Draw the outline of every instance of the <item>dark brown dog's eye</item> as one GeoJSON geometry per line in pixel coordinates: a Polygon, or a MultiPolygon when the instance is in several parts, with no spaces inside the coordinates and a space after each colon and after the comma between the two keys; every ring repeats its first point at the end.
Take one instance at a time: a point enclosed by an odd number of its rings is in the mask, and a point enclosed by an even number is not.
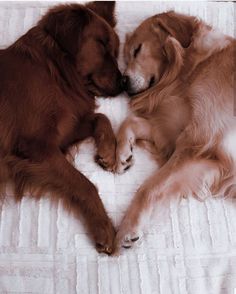
{"type": "Polygon", "coordinates": [[[92,74],[88,74],[87,77],[88,82],[92,82],[92,74]]]}
{"type": "Polygon", "coordinates": [[[139,44],[137,48],[135,49],[133,54],[134,58],[135,58],[140,51],[141,49],[142,44],[139,44]]]}
{"type": "Polygon", "coordinates": [[[102,40],[98,40],[99,43],[105,48],[106,48],[106,45],[104,41],[102,40]]]}

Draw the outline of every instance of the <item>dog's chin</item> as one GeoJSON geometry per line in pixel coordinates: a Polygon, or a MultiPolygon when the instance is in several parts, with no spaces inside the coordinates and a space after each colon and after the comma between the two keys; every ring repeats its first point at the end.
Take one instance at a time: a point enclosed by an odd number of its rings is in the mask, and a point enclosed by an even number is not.
{"type": "Polygon", "coordinates": [[[139,90],[133,89],[129,89],[126,91],[129,96],[132,97],[133,97],[142,93],[143,93],[154,86],[157,83],[154,76],[152,76],[149,81],[149,82],[148,86],[142,89],[137,89],[139,90]]]}
{"type": "Polygon", "coordinates": [[[151,86],[149,86],[143,89],[135,91],[136,90],[128,90],[126,91],[129,97],[131,98],[135,97],[135,96],[143,93],[149,89],[153,87],[153,85],[151,86]]]}
{"type": "Polygon", "coordinates": [[[110,95],[104,91],[100,88],[98,88],[93,86],[88,88],[89,93],[93,96],[100,97],[105,97],[105,98],[110,96],[112,95],[110,95]]]}
{"type": "Polygon", "coordinates": [[[88,90],[91,95],[96,96],[107,98],[108,97],[114,97],[121,93],[122,91],[122,89],[118,87],[114,89],[110,89],[108,92],[107,89],[104,89],[100,87],[93,85],[89,87],[88,86],[88,90]]]}

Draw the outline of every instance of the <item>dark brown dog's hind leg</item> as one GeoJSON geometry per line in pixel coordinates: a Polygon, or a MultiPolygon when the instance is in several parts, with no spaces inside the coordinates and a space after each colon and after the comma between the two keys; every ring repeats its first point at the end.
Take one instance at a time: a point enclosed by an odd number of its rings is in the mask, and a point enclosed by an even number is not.
{"type": "Polygon", "coordinates": [[[8,163],[16,184],[16,192],[22,193],[22,188],[29,186],[41,189],[47,191],[56,192],[53,194],[60,195],[66,203],[77,215],[81,212],[84,218],[86,224],[99,252],[104,252],[108,254],[111,254],[113,250],[113,243],[115,232],[111,221],[107,215],[105,209],[99,196],[96,187],[83,175],[78,171],[68,162],[60,151],[55,151],[54,153],[40,162],[33,162],[25,159],[20,161],[19,158],[13,157],[8,163]]]}

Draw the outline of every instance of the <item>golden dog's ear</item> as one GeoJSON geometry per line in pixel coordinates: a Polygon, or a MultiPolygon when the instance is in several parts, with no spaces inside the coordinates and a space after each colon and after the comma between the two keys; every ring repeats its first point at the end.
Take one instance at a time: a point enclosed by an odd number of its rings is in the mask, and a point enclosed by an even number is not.
{"type": "Polygon", "coordinates": [[[115,8],[115,1],[96,1],[86,4],[86,7],[93,11],[93,12],[97,14],[107,21],[111,27],[115,27],[116,23],[116,19],[114,14],[115,8]]]}
{"type": "Polygon", "coordinates": [[[169,65],[167,70],[165,72],[161,79],[160,83],[164,83],[163,82],[167,85],[171,83],[176,77],[178,75],[181,68],[183,64],[183,60],[184,50],[180,43],[176,38],[169,36],[168,36],[164,44],[163,49],[163,53],[166,57],[169,65]]]}
{"type": "Polygon", "coordinates": [[[128,42],[132,34],[133,33],[129,32],[127,34],[126,32],[125,39],[125,43],[128,42]]]}
{"type": "Polygon", "coordinates": [[[155,19],[153,24],[156,29],[160,29],[160,28],[179,41],[182,46],[182,47],[186,48],[190,45],[195,26],[197,22],[196,18],[176,13],[174,11],[171,11],[157,15],[155,19]]]}
{"type": "Polygon", "coordinates": [[[169,63],[171,64],[175,62],[175,60],[182,60],[183,53],[183,49],[179,41],[175,38],[171,36],[168,36],[164,44],[162,50],[163,48],[163,53],[166,57],[169,63]]]}
{"type": "Polygon", "coordinates": [[[180,43],[177,39],[171,36],[167,36],[167,37],[163,46],[163,52],[168,62],[166,69],[159,82],[152,87],[141,93],[136,95],[131,101],[132,111],[138,111],[141,113],[152,113],[158,106],[160,100],[166,95],[169,85],[175,80],[179,73],[183,64],[184,49],[180,43]]]}

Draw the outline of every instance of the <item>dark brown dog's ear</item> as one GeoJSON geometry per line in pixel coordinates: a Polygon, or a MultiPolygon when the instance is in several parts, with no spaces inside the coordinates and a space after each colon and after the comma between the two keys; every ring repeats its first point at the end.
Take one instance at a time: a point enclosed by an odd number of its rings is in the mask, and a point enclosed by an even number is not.
{"type": "Polygon", "coordinates": [[[61,5],[57,7],[50,10],[42,19],[39,23],[40,26],[43,26],[43,28],[54,40],[61,48],[64,51],[68,53],[73,56],[75,56],[78,50],[80,36],[82,31],[84,27],[89,21],[89,17],[88,13],[86,9],[80,5],[76,5],[65,6],[61,5]]]}
{"type": "Polygon", "coordinates": [[[86,7],[93,11],[93,12],[97,14],[107,21],[110,25],[111,27],[115,27],[116,23],[116,19],[114,14],[115,10],[115,1],[95,1],[87,4],[86,3],[86,7]]]}
{"type": "Polygon", "coordinates": [[[179,41],[183,48],[187,48],[190,45],[195,26],[197,22],[195,18],[190,16],[180,14],[176,13],[173,11],[168,11],[170,12],[160,14],[156,16],[154,23],[155,28],[156,27],[160,26],[159,27],[173,37],[179,41]]]}

